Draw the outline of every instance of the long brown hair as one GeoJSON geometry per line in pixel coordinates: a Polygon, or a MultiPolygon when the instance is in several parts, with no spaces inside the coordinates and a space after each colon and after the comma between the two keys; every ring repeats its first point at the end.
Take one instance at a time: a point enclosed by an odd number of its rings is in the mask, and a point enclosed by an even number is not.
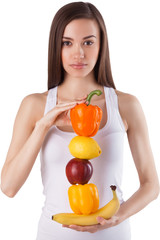
{"type": "Polygon", "coordinates": [[[82,18],[89,19],[95,19],[99,25],[100,31],[100,47],[99,56],[96,64],[94,70],[96,80],[99,84],[104,86],[116,88],[112,76],[110,61],[108,43],[107,34],[105,24],[102,16],[98,10],[93,4],[86,2],[73,2],[66,5],[59,9],[54,18],[51,25],[49,40],[48,57],[48,90],[54,87],[59,85],[63,82],[64,78],[64,70],[62,64],[61,56],[62,40],[63,35],[65,28],[69,22],[73,20],[82,18]]]}

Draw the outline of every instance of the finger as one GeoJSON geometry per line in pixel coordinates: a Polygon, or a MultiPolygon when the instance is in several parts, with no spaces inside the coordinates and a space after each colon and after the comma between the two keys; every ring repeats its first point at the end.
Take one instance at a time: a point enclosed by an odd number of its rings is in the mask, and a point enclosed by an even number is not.
{"type": "Polygon", "coordinates": [[[77,102],[77,104],[84,103],[86,102],[86,98],[84,99],[75,101],[77,102]]]}
{"type": "Polygon", "coordinates": [[[86,99],[88,95],[86,94],[82,97],[76,98],[76,100],[81,100],[86,99]]]}
{"type": "Polygon", "coordinates": [[[76,104],[71,104],[73,105],[61,106],[62,107],[58,106],[60,107],[56,106],[53,110],[50,110],[54,112],[54,118],[56,119],[59,115],[64,114],[67,116],[67,112],[76,106],[76,104]],[[66,115],[65,113],[66,111],[66,115]]]}
{"type": "Polygon", "coordinates": [[[58,107],[63,107],[72,105],[76,105],[78,103],[75,101],[71,102],[63,103],[59,103],[55,106],[58,107]]]}
{"type": "Polygon", "coordinates": [[[80,228],[80,226],[76,225],[69,225],[69,227],[74,228],[76,229],[77,227],[77,229],[80,228]]]}
{"type": "Polygon", "coordinates": [[[77,231],[86,232],[94,233],[97,232],[98,228],[96,227],[100,225],[83,226],[73,225],[69,225],[69,228],[77,231]]]}
{"type": "Polygon", "coordinates": [[[69,228],[69,225],[62,224],[62,227],[66,227],[69,228]]]}
{"type": "Polygon", "coordinates": [[[58,107],[62,107],[74,105],[82,103],[85,103],[86,100],[85,99],[83,100],[79,100],[65,103],[59,103],[55,106],[58,107]]]}
{"type": "Polygon", "coordinates": [[[57,106],[55,107],[56,109],[59,113],[67,111],[67,112],[73,108],[78,104],[76,103],[72,104],[69,104],[65,106],[57,106]]]}
{"type": "Polygon", "coordinates": [[[107,221],[105,221],[107,220],[102,217],[98,216],[97,219],[98,223],[102,224],[100,225],[105,225],[107,221]]]}
{"type": "Polygon", "coordinates": [[[82,227],[77,225],[69,225],[69,228],[77,231],[83,231],[82,227]]]}

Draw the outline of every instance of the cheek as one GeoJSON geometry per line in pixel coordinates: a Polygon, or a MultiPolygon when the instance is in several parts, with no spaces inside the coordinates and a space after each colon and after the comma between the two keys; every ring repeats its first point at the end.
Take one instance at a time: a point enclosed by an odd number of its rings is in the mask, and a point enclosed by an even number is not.
{"type": "Polygon", "coordinates": [[[65,55],[63,50],[61,53],[62,64],[65,59],[65,55]]]}
{"type": "Polygon", "coordinates": [[[67,48],[66,50],[65,48],[61,50],[61,53],[62,59],[66,60],[65,59],[67,58],[68,54],[67,48]]]}
{"type": "Polygon", "coordinates": [[[95,50],[95,55],[97,60],[98,58],[100,49],[99,48],[98,46],[95,50]]]}
{"type": "Polygon", "coordinates": [[[94,65],[95,62],[96,63],[97,60],[99,55],[99,48],[97,48],[93,50],[90,52],[90,58],[94,65]]]}
{"type": "Polygon", "coordinates": [[[68,60],[68,53],[67,55],[66,51],[62,51],[61,55],[62,63],[63,67],[64,66],[68,60]]]}

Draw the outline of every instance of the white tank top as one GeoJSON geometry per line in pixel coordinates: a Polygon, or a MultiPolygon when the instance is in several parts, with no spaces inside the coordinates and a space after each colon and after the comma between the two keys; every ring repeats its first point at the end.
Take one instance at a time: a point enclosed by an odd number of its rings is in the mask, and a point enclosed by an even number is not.
{"type": "MultiPolygon", "coordinates": [[[[73,132],[66,132],[62,131],[55,126],[52,126],[48,132],[45,138],[40,152],[41,168],[42,181],[44,188],[43,192],[46,198],[42,213],[42,216],[40,220],[38,232],[39,236],[43,235],[45,231],[49,232],[44,238],[45,240],[52,239],[71,239],[69,240],[78,239],[82,239],[82,235],[84,240],[97,239],[108,239],[110,230],[112,235],[114,227],[109,230],[103,230],[93,234],[77,232],[66,228],[62,228],[61,224],[55,222],[51,220],[51,216],[57,213],[66,212],[72,212],[69,204],[68,195],[68,189],[71,185],[66,177],[65,170],[67,163],[74,157],[70,154],[68,146],[73,137],[78,136],[73,132]],[[43,229],[45,225],[46,229],[43,229]]],[[[102,154],[98,157],[90,160],[93,167],[93,174],[89,182],[89,183],[93,183],[97,186],[99,194],[100,203],[99,207],[103,206],[112,199],[112,192],[109,185],[117,185],[117,194],[121,204],[123,201],[123,196],[121,188],[123,164],[123,150],[125,129],[118,107],[118,99],[114,89],[112,88],[104,87],[107,112],[107,121],[104,127],[98,131],[94,138],[102,149],[102,154]]],[[[56,106],[57,98],[57,87],[49,89],[46,103],[44,115],[49,111],[56,106]]],[[[123,233],[122,239],[127,240],[131,238],[127,237],[126,239],[123,233]]],[[[110,238],[110,240],[118,239],[120,240],[120,237],[116,238],[110,238]]],[[[43,239],[43,237],[39,237],[37,240],[43,239]]]]}

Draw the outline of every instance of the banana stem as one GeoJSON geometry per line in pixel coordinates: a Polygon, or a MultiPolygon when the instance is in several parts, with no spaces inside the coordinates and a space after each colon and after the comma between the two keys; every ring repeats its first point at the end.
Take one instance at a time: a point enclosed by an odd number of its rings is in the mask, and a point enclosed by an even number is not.
{"type": "Polygon", "coordinates": [[[112,191],[113,195],[113,198],[116,199],[117,199],[116,188],[118,188],[114,185],[111,185],[110,187],[112,191]]]}
{"type": "Polygon", "coordinates": [[[90,92],[86,100],[88,102],[87,106],[90,105],[91,97],[92,99],[93,95],[95,95],[95,94],[99,96],[102,94],[102,91],[98,90],[93,90],[95,91],[90,92]]]}
{"type": "Polygon", "coordinates": [[[110,187],[112,191],[115,191],[116,190],[116,186],[115,185],[111,185],[110,187]]]}

